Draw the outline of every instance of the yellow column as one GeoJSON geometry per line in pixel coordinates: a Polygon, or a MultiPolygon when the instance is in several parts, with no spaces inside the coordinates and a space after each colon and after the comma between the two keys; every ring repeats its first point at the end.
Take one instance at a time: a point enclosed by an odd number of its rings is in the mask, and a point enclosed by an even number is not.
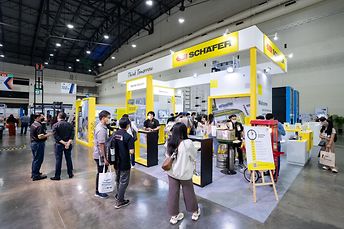
{"type": "Polygon", "coordinates": [[[208,115],[212,113],[212,97],[209,96],[208,99],[208,115]]]}
{"type": "Polygon", "coordinates": [[[96,100],[94,97],[90,97],[89,99],[88,97],[89,103],[89,108],[88,113],[89,111],[88,118],[88,145],[89,147],[93,147],[94,143],[94,133],[96,122],[95,112],[96,108],[96,100]]]}
{"type": "Polygon", "coordinates": [[[257,113],[257,69],[257,50],[254,46],[254,48],[250,48],[250,119],[252,120],[256,119],[257,113]]]}
{"type": "Polygon", "coordinates": [[[78,127],[79,113],[81,104],[81,100],[76,100],[75,105],[75,139],[79,138],[78,137],[78,127]]]}
{"type": "Polygon", "coordinates": [[[145,78],[147,79],[146,96],[146,113],[148,113],[150,111],[154,111],[154,102],[153,85],[153,79],[152,75],[149,75],[145,78]]]}

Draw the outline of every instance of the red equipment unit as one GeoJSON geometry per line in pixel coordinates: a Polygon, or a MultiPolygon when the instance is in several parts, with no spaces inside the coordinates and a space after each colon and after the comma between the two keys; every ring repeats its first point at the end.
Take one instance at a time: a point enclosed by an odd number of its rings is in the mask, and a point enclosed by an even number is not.
{"type": "Polygon", "coordinates": [[[278,173],[277,171],[279,170],[278,165],[279,167],[278,163],[280,155],[284,154],[283,152],[279,152],[278,147],[278,121],[276,120],[251,120],[251,122],[250,122],[252,126],[265,126],[270,128],[271,138],[273,155],[274,159],[275,166],[275,170],[273,173],[274,179],[276,183],[278,179],[278,173]]]}

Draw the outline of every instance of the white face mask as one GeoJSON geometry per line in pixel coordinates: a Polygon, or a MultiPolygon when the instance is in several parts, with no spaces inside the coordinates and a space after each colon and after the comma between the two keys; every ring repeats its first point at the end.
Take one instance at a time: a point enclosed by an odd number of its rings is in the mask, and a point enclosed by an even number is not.
{"type": "Polygon", "coordinates": [[[236,120],[232,120],[233,123],[235,124],[237,121],[236,120]]]}

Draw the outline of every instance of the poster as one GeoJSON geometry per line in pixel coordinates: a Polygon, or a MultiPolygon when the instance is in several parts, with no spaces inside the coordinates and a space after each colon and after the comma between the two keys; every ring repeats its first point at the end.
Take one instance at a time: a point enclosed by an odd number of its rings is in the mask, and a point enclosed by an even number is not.
{"type": "Polygon", "coordinates": [[[81,105],[81,109],[79,110],[78,131],[78,139],[87,142],[89,141],[88,136],[88,132],[89,118],[88,116],[89,112],[88,113],[89,105],[89,101],[87,100],[83,100],[81,105]]]}
{"type": "Polygon", "coordinates": [[[1,73],[0,80],[0,90],[10,91],[13,90],[13,74],[3,73],[1,73]]]}
{"type": "Polygon", "coordinates": [[[212,99],[212,111],[214,115],[217,122],[222,121],[228,120],[228,116],[235,114],[237,115],[238,119],[239,122],[244,123],[246,115],[247,116],[249,116],[250,106],[250,98],[248,97],[239,97],[235,98],[228,98],[212,99]]]}
{"type": "Polygon", "coordinates": [[[64,94],[76,94],[76,84],[72,83],[61,83],[61,93],[64,94]]]}
{"type": "Polygon", "coordinates": [[[270,131],[268,127],[260,127],[244,126],[245,140],[247,160],[247,165],[249,170],[274,170],[275,167],[272,148],[271,137],[270,131]]]}

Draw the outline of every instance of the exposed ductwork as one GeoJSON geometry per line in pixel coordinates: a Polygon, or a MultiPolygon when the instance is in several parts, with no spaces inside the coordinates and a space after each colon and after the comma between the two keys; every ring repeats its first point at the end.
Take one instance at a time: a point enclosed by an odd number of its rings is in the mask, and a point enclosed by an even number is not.
{"type": "Polygon", "coordinates": [[[223,30],[229,27],[233,27],[233,29],[238,30],[273,19],[290,13],[294,11],[302,9],[323,1],[324,0],[270,0],[260,5],[240,13],[224,20],[218,23],[213,24],[202,29],[185,37],[180,38],[173,42],[167,44],[163,46],[115,67],[104,72],[99,74],[99,76],[95,79],[98,81],[103,80],[116,75],[125,67],[129,65],[137,65],[137,62],[144,60],[144,59],[163,52],[166,52],[174,47],[185,43],[193,39],[200,37],[205,34],[219,30],[223,30]]]}

